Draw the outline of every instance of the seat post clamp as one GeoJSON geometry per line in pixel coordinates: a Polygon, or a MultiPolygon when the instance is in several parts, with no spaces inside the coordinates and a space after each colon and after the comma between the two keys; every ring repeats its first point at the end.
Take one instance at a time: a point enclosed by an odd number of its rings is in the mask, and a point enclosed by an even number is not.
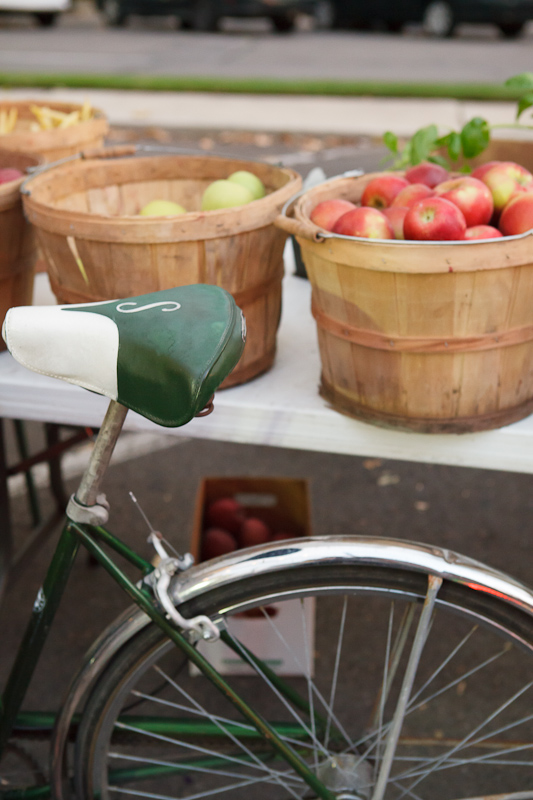
{"type": "Polygon", "coordinates": [[[108,522],[110,506],[104,493],[97,496],[97,502],[91,506],[87,506],[79,502],[73,493],[69,500],[66,511],[67,516],[71,521],[82,524],[99,525],[104,525],[108,522]]]}

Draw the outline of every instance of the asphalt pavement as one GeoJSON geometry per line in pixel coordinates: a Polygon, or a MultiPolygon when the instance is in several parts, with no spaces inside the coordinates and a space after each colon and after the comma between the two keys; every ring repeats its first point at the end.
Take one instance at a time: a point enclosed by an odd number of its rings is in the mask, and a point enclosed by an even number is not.
{"type": "Polygon", "coordinates": [[[512,40],[502,38],[495,27],[488,25],[462,25],[452,39],[437,40],[424,36],[419,26],[407,26],[401,34],[349,30],[331,31],[314,29],[308,18],[303,18],[294,34],[274,34],[267,20],[225,19],[222,32],[207,34],[176,29],[176,20],[171,17],[133,17],[125,29],[106,28],[92,0],[76,0],[73,11],[61,16],[57,27],[41,29],[24,17],[0,17],[0,73],[68,73],[155,76],[194,76],[299,79],[318,79],[433,82],[456,82],[501,83],[508,77],[531,69],[532,23],[527,27],[523,36],[512,40]]]}

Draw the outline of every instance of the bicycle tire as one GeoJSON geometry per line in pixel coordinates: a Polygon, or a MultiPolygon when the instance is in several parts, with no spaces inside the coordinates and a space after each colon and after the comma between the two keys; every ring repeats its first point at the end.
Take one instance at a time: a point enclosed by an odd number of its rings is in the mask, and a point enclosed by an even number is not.
{"type": "MultiPolygon", "coordinates": [[[[287,602],[297,603],[302,629],[308,628],[306,654],[311,650],[311,625],[305,598],[315,606],[313,676],[283,678],[309,705],[311,712],[300,711],[283,701],[261,676],[229,676],[228,681],[280,730],[335,795],[363,800],[374,798],[391,718],[401,691],[402,678],[425,602],[430,571],[389,564],[351,563],[307,564],[301,568],[242,575],[236,581],[203,591],[179,609],[188,616],[199,612],[226,619],[231,630],[239,612],[260,613],[268,629],[280,625],[265,608],[280,610],[287,602]],[[383,633],[377,660],[376,633],[383,633]]],[[[474,587],[445,579],[437,594],[432,621],[383,798],[431,800],[453,800],[515,792],[527,798],[533,784],[533,739],[532,688],[533,622],[530,610],[509,604],[495,594],[479,592],[474,587]]],[[[154,625],[148,626],[123,647],[101,675],[85,707],[77,740],[74,769],[79,799],[116,797],[118,793],[147,797],[248,796],[251,786],[256,800],[311,796],[305,784],[280,761],[263,739],[254,737],[230,704],[200,676],[191,675],[186,660],[154,625]],[[156,723],[162,725],[185,703],[187,724],[201,718],[205,730],[162,738],[155,732],[141,732],[138,720],[144,713],[143,724],[160,710],[156,723]],[[124,769],[133,764],[140,772],[123,784],[124,769]],[[234,727],[224,737],[219,734],[231,722],[234,727]]],[[[290,636],[291,646],[298,639],[296,627],[290,636]]]]}

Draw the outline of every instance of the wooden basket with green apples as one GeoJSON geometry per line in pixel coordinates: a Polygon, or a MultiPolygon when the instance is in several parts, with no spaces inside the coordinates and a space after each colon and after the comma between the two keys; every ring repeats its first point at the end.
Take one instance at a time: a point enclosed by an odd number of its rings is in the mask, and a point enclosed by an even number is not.
{"type": "Polygon", "coordinates": [[[244,382],[269,369],[274,362],[281,305],[284,245],[288,235],[272,224],[285,202],[301,188],[301,177],[292,170],[261,163],[212,156],[144,155],[140,152],[126,158],[93,157],[70,161],[38,174],[25,184],[23,197],[25,213],[34,226],[46,260],[52,289],[60,303],[99,301],[147,293],[181,285],[208,283],[219,285],[231,293],[247,318],[247,341],[243,356],[224,387],[244,382]]]}

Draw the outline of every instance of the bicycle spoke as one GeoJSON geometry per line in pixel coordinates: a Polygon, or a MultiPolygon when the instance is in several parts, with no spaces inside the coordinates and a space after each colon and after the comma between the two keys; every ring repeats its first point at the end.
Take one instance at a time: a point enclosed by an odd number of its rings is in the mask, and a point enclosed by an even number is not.
{"type": "MultiPolygon", "coordinates": [[[[268,776],[277,774],[262,764],[253,764],[226,753],[222,754],[218,751],[211,750],[207,748],[181,740],[177,740],[163,735],[145,731],[123,723],[117,722],[114,725],[120,729],[131,731],[150,738],[168,743],[174,746],[180,746],[186,749],[201,753],[208,756],[218,758],[222,757],[226,760],[244,767],[258,769],[265,772],[268,776]]],[[[291,774],[291,778],[298,783],[302,781],[295,775],[291,774]]],[[[284,773],[276,773],[284,777],[284,773]]]]}
{"type": "MultiPolygon", "coordinates": [[[[349,748],[354,748],[355,746],[347,732],[334,713],[333,710],[316,685],[313,682],[313,690],[317,698],[331,719],[341,735],[345,738],[349,748]]],[[[283,635],[281,633],[270,616],[266,615],[267,620],[274,630],[276,634],[287,650],[293,657],[298,667],[303,671],[305,669],[300,660],[293,651],[283,635]]],[[[321,750],[325,751],[325,746],[322,746],[321,750]]]]}
{"type": "MultiPolygon", "coordinates": [[[[328,757],[328,752],[313,734],[313,733],[298,715],[291,704],[286,699],[278,689],[276,688],[265,674],[260,668],[258,664],[255,664],[255,666],[257,673],[264,681],[279,699],[292,716],[298,721],[309,736],[315,747],[319,749],[324,756],[328,757]]],[[[228,633],[236,648],[243,654],[245,658],[245,653],[238,640],[229,632],[228,633]]]]}
{"type": "MultiPolygon", "coordinates": [[[[472,738],[483,728],[491,722],[520,697],[533,686],[533,681],[523,687],[504,703],[500,706],[481,723],[477,726],[450,751],[434,761],[434,765],[416,780],[409,788],[412,789],[416,786],[423,780],[433,773],[453,755],[468,746],[472,738]]],[[[405,795],[400,795],[399,800],[405,795]]]]}
{"type": "MultiPolygon", "coordinates": [[[[166,699],[157,697],[138,691],[132,691],[131,694],[147,701],[166,706],[178,711],[183,711],[193,716],[201,717],[205,717],[205,711],[188,706],[183,705],[166,699]]],[[[218,715],[212,714],[211,718],[222,724],[223,726],[227,725],[252,734],[259,739],[261,736],[255,727],[250,724],[218,715]]],[[[274,723],[274,727],[281,740],[295,745],[303,749],[313,750],[313,745],[308,743],[303,740],[289,736],[279,731],[274,723]]],[[[121,720],[128,719],[125,715],[121,720]]]]}
{"type": "Polygon", "coordinates": [[[428,589],[412,647],[395,711],[387,737],[385,749],[373,794],[371,800],[383,800],[390,773],[408,702],[426,639],[432,615],[438,592],[442,584],[442,579],[435,576],[429,576],[428,589]]]}
{"type": "MultiPolygon", "coordinates": [[[[209,712],[202,708],[194,698],[168,676],[164,672],[161,668],[156,665],[154,667],[156,672],[166,679],[169,684],[195,707],[200,710],[203,710],[207,718],[216,725],[227,736],[245,753],[260,766],[263,766],[255,754],[238,739],[233,735],[229,729],[221,725],[209,712]]],[[[274,775],[282,787],[296,796],[288,786],[283,783],[278,773],[272,771],[272,775],[274,775]]]]}
{"type": "MultiPolygon", "coordinates": [[[[300,598],[300,614],[303,633],[305,657],[305,671],[304,673],[307,685],[308,700],[312,734],[312,738],[313,742],[318,741],[316,729],[316,721],[314,709],[313,683],[310,670],[311,658],[309,642],[309,633],[307,627],[307,622],[305,606],[305,600],[300,598]]],[[[314,767],[316,772],[318,765],[318,748],[313,747],[314,767]]]]}
{"type": "Polygon", "coordinates": [[[343,604],[335,654],[335,663],[332,678],[329,702],[327,708],[327,716],[326,729],[324,737],[324,745],[327,749],[329,742],[329,738],[333,712],[336,695],[340,658],[344,636],[345,623],[346,619],[348,601],[348,597],[344,594],[343,604]]]}

